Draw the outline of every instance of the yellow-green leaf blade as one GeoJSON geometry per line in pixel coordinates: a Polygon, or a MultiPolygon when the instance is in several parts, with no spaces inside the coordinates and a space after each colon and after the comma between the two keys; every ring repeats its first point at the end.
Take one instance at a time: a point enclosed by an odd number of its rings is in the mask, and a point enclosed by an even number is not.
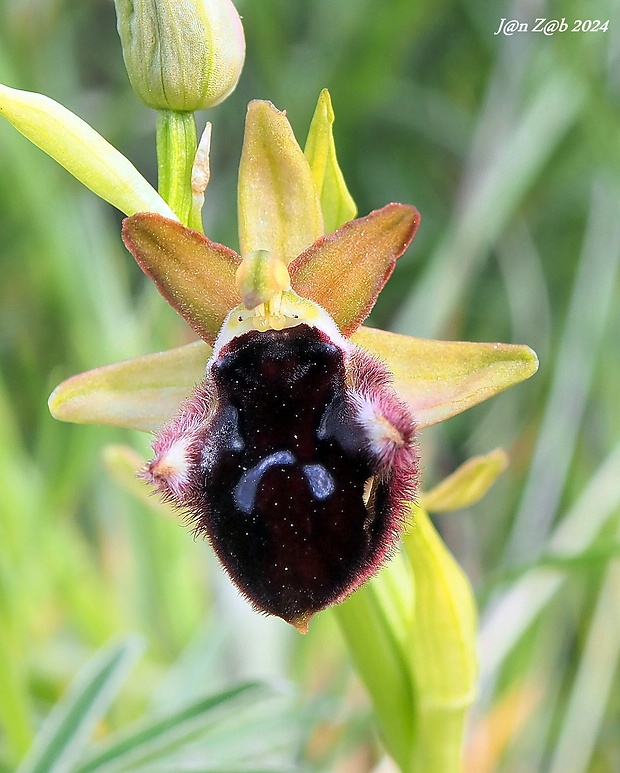
{"type": "Polygon", "coordinates": [[[258,250],[267,250],[288,263],[303,251],[325,232],[318,193],[310,167],[296,140],[285,113],[278,111],[270,102],[255,100],[249,104],[239,174],[238,198],[240,251],[242,255],[258,250]]]}
{"type": "Polygon", "coordinates": [[[471,458],[459,467],[430,491],[419,496],[420,504],[427,512],[449,512],[471,506],[481,499],[493,485],[499,475],[507,469],[509,459],[504,449],[498,448],[488,454],[471,458]]]}
{"type": "Polygon", "coordinates": [[[459,413],[530,377],[538,370],[538,361],[534,352],[527,346],[496,343],[450,342],[415,338],[368,328],[361,328],[352,336],[352,340],[387,363],[394,376],[395,388],[402,399],[408,403],[419,429],[434,424],[459,413]]]}
{"type": "Polygon", "coordinates": [[[404,253],[414,236],[419,222],[419,215],[416,209],[408,205],[392,203],[361,218],[348,222],[335,232],[324,236],[311,246],[290,265],[291,285],[298,294],[314,301],[323,307],[333,318],[345,335],[351,334],[367,316],[375,303],[378,295],[394,269],[397,259],[404,253]]]}
{"type": "Polygon", "coordinates": [[[413,571],[416,591],[415,598],[411,663],[416,695],[416,734],[414,771],[421,773],[459,773],[466,713],[475,696],[478,667],[476,652],[476,630],[477,618],[473,594],[468,580],[441,540],[426,513],[419,508],[414,508],[414,522],[403,540],[413,571]]]}
{"type": "Polygon", "coordinates": [[[323,89],[319,97],[306,142],[304,153],[309,162],[320,197],[325,232],[330,233],[349,221],[354,219],[357,213],[357,207],[347,187],[341,170],[338,163],[333,133],[334,114],[328,89],[323,89]]]}
{"type": "Polygon", "coordinates": [[[150,213],[139,213],[123,222],[123,237],[125,244],[147,276],[153,279],[159,291],[169,304],[179,312],[193,329],[207,342],[213,343],[227,313],[239,303],[240,298],[235,285],[235,273],[241,258],[233,251],[223,245],[211,241],[200,232],[187,228],[178,222],[150,213]]]}
{"type": "Polygon", "coordinates": [[[21,133],[66,169],[89,189],[127,215],[140,211],[156,212],[170,218],[176,218],[173,212],[150,184],[127,159],[88,124],[66,108],[48,97],[35,93],[18,90],[0,84],[0,115],[8,121],[21,133]]]}
{"type": "Polygon", "coordinates": [[[188,397],[194,385],[204,377],[206,364],[211,354],[211,348],[201,341],[181,347],[106,366],[77,375],[60,384],[49,397],[49,407],[53,416],[60,420],[78,423],[111,425],[146,431],[155,431],[176,414],[182,401],[188,397]]]}
{"type": "Polygon", "coordinates": [[[409,667],[396,632],[392,627],[376,591],[373,579],[341,603],[333,607],[347,645],[350,657],[371,698],[378,726],[387,750],[403,770],[408,770],[411,756],[414,724],[414,697],[409,667]]]}

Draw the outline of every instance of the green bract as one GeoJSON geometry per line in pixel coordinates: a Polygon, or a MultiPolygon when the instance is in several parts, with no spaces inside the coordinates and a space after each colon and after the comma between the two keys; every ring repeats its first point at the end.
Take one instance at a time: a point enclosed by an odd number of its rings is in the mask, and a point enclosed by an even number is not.
{"type": "Polygon", "coordinates": [[[152,211],[171,218],[176,217],[162,198],[136,169],[129,160],[111,145],[87,123],[55,101],[40,94],[17,90],[0,84],[0,115],[10,122],[21,133],[64,167],[87,187],[127,215],[140,211],[152,211]]]}
{"type": "Polygon", "coordinates": [[[149,107],[160,110],[191,111],[213,107],[226,98],[235,88],[242,70],[245,54],[245,42],[240,18],[231,0],[115,0],[118,26],[126,66],[132,86],[143,103],[149,107]]]}

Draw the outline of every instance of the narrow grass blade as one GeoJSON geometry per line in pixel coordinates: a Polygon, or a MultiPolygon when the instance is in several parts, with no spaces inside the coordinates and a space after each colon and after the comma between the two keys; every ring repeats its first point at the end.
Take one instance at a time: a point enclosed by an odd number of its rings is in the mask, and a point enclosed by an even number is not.
{"type": "Polygon", "coordinates": [[[518,510],[515,515],[505,554],[510,561],[530,558],[540,552],[556,515],[568,479],[575,450],[579,442],[584,414],[601,354],[601,346],[614,309],[614,290],[620,267],[620,225],[617,214],[620,203],[620,188],[609,184],[601,174],[592,190],[587,232],[582,245],[580,258],[556,360],[553,378],[527,480],[518,510]]]}
{"type": "Polygon", "coordinates": [[[31,751],[15,773],[63,773],[71,771],[89,738],[94,727],[102,719],[121,688],[129,671],[142,650],[139,640],[133,638],[104,647],[90,660],[78,675],[66,694],[56,706],[46,721],[31,751]]]}
{"type": "Polygon", "coordinates": [[[258,683],[247,683],[196,701],[165,717],[144,725],[120,738],[75,769],[72,773],[93,773],[97,771],[117,771],[146,757],[164,753],[183,738],[189,736],[198,729],[219,718],[221,710],[233,708],[237,710],[264,694],[265,687],[258,683]]]}
{"type": "MultiPolygon", "coordinates": [[[[584,91],[580,82],[567,73],[558,69],[545,78],[518,120],[504,136],[492,136],[493,142],[503,141],[497,153],[469,159],[462,183],[454,218],[428,264],[428,268],[397,314],[394,324],[397,331],[431,337],[441,334],[469,288],[476,273],[484,263],[489,249],[501,234],[562,139],[579,115],[584,101],[584,91]]],[[[487,149],[491,138],[486,136],[487,149]]]]}
{"type": "Polygon", "coordinates": [[[592,763],[597,739],[603,730],[606,708],[615,683],[620,654],[620,561],[615,560],[607,568],[573,685],[561,733],[549,766],[549,773],[587,773],[592,763]]]}
{"type": "MultiPolygon", "coordinates": [[[[528,628],[555,595],[566,579],[566,572],[537,567],[533,569],[493,603],[483,616],[479,640],[482,688],[488,690],[493,678],[528,628]]],[[[620,476],[620,445],[619,443],[600,466],[573,506],[555,529],[545,548],[546,555],[571,556],[587,550],[605,524],[615,515],[620,504],[620,489],[617,483],[620,476]]]]}

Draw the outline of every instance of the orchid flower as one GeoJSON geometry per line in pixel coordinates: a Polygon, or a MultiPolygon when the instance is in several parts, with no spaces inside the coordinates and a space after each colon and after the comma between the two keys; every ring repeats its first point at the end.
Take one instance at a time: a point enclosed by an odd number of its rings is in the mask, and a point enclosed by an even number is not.
{"type": "Polygon", "coordinates": [[[141,474],[170,502],[190,517],[198,533],[206,534],[234,583],[258,610],[278,615],[305,632],[312,614],[335,603],[353,657],[372,696],[387,747],[404,770],[456,771],[465,710],[473,698],[476,668],[474,604],[468,582],[443,545],[423,509],[452,509],[476,498],[503,468],[503,457],[482,459],[427,496],[418,492],[417,432],[463,411],[534,374],[537,356],[525,345],[424,340],[362,326],[419,224],[419,214],[412,206],[392,203],[359,218],[337,162],[332,130],[334,118],[328,93],[322,91],[303,152],[285,115],[268,102],[254,101],[248,107],[238,186],[239,252],[208,239],[196,225],[196,200],[202,202],[209,154],[200,146],[191,179],[203,181],[194,192],[193,216],[178,216],[125,158],[75,115],[45,97],[0,86],[0,114],[98,194],[124,212],[123,239],[130,252],[161,293],[201,338],[192,344],[102,367],[70,378],[55,389],[48,402],[53,416],[65,421],[114,425],[154,433],[153,458],[141,474]],[[395,554],[398,539],[412,514],[416,522],[404,539],[406,552],[395,554]],[[388,571],[376,575],[391,555],[388,571]]]}

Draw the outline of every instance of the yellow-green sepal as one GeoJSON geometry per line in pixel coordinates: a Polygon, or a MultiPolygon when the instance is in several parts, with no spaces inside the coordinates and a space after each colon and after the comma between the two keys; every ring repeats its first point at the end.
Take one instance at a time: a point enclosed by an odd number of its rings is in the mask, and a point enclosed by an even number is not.
{"type": "Polygon", "coordinates": [[[323,219],[319,197],[311,169],[296,139],[284,112],[277,110],[269,101],[254,100],[248,106],[243,147],[239,170],[238,199],[239,240],[242,256],[258,250],[266,250],[287,264],[312,244],[324,233],[323,219]]]}
{"type": "Polygon", "coordinates": [[[419,429],[449,418],[532,376],[538,370],[538,359],[529,346],[495,343],[455,342],[421,339],[363,327],[351,336],[353,341],[386,363],[394,376],[394,385],[400,397],[408,404],[419,429]]]}
{"type": "Polygon", "coordinates": [[[357,207],[349,191],[338,163],[333,132],[334,115],[330,95],[327,89],[323,89],[320,94],[310,127],[304,150],[305,155],[310,165],[319,195],[326,233],[330,233],[357,216],[357,207]]]}
{"type": "Polygon", "coordinates": [[[181,347],[101,367],[72,377],[60,384],[51,395],[48,402],[51,414],[59,420],[78,423],[111,425],[144,431],[155,431],[176,414],[182,401],[188,397],[193,386],[204,377],[206,364],[211,354],[211,347],[201,341],[181,347]]]}

